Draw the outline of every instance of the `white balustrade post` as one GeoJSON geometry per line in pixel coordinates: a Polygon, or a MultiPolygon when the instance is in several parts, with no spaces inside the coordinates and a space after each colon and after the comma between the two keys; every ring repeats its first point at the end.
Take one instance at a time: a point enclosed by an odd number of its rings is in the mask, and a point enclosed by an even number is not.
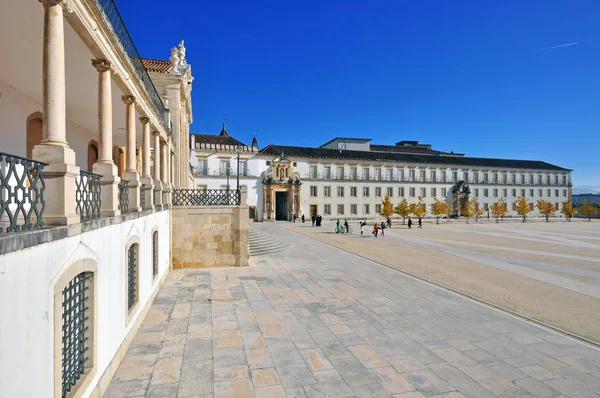
{"type": "Polygon", "coordinates": [[[93,164],[93,172],[102,175],[100,182],[101,188],[101,206],[100,211],[102,216],[114,216],[120,214],[118,199],[118,187],[120,180],[117,167],[112,158],[112,135],[113,131],[112,120],[111,67],[110,61],[99,59],[92,59],[92,65],[99,71],[98,90],[98,122],[99,144],[99,157],[96,163],[93,164]]]}
{"type": "Polygon", "coordinates": [[[80,218],[76,213],[76,180],[80,174],[80,169],[76,166],[75,153],[68,145],[66,138],[66,89],[64,27],[63,7],[69,12],[69,3],[64,0],[42,0],[44,11],[43,44],[43,76],[42,80],[43,90],[43,138],[40,144],[35,146],[32,155],[34,159],[49,164],[44,169],[46,207],[43,216],[43,220],[46,225],[67,225],[79,222],[80,218]]]}
{"type": "Polygon", "coordinates": [[[134,96],[128,95],[123,95],[122,99],[126,106],[126,133],[127,137],[126,156],[126,169],[122,174],[122,179],[128,181],[129,211],[132,212],[136,212],[140,211],[140,177],[136,167],[136,131],[135,108],[135,104],[136,100],[134,96]]]}
{"type": "Polygon", "coordinates": [[[155,206],[162,206],[162,185],[160,172],[161,166],[161,161],[160,151],[161,153],[160,144],[160,134],[157,130],[153,132],[154,138],[153,156],[154,178],[154,190],[155,194],[154,197],[155,203],[154,201],[155,206]]]}
{"type": "Polygon", "coordinates": [[[147,117],[140,117],[140,120],[143,126],[143,135],[142,158],[142,173],[141,182],[144,186],[145,196],[145,205],[143,210],[154,208],[153,203],[153,198],[154,186],[150,170],[150,119],[147,117]]]}

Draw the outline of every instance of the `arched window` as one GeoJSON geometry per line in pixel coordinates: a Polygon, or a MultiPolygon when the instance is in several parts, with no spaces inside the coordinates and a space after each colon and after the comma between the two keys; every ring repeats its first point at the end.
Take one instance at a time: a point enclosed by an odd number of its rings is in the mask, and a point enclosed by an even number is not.
{"type": "Polygon", "coordinates": [[[132,243],[127,250],[127,295],[128,311],[131,312],[139,300],[139,283],[138,278],[139,274],[138,270],[139,256],[139,243],[132,243]]]}
{"type": "Polygon", "coordinates": [[[152,262],[153,266],[153,277],[154,279],[157,275],[159,270],[159,265],[158,267],[159,262],[158,251],[158,231],[154,231],[152,236],[153,260],[152,262]]]}
{"type": "Polygon", "coordinates": [[[99,156],[98,149],[98,145],[97,141],[93,140],[91,140],[88,144],[88,152],[87,157],[88,163],[88,171],[91,172],[93,171],[93,164],[97,162],[99,156]]]}
{"type": "Polygon", "coordinates": [[[43,136],[43,122],[42,113],[36,112],[27,117],[26,130],[26,157],[31,159],[33,157],[32,152],[35,146],[41,143],[43,136]]]}
{"type": "Polygon", "coordinates": [[[97,270],[97,261],[87,258],[76,261],[67,268],[58,279],[54,286],[54,358],[55,370],[54,397],[67,397],[80,396],[82,391],[86,389],[96,374],[96,343],[94,339],[95,334],[96,310],[96,288],[95,277],[97,270]]]}

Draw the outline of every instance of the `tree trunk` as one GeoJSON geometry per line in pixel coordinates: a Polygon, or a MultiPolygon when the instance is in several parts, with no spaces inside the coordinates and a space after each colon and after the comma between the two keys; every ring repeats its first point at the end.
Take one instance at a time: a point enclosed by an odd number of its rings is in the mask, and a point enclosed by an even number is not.
{"type": "Polygon", "coordinates": [[[405,219],[403,216],[403,225],[405,225],[405,219]]]}
{"type": "Polygon", "coordinates": [[[466,223],[469,224],[469,217],[466,217],[466,223]]]}
{"type": "Polygon", "coordinates": [[[500,218],[496,217],[496,223],[499,223],[499,219],[500,218]]]}
{"type": "Polygon", "coordinates": [[[436,217],[436,224],[439,224],[439,217],[436,217]]]}
{"type": "Polygon", "coordinates": [[[525,223],[526,219],[526,216],[523,216],[522,222],[525,223]]]}

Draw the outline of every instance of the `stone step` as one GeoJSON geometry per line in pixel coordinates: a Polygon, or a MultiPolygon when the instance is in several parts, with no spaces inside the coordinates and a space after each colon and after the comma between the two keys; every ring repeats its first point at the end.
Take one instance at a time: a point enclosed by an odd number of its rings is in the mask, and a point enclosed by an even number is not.
{"type": "Polygon", "coordinates": [[[263,255],[273,253],[284,250],[290,247],[289,244],[281,241],[274,236],[263,232],[251,229],[249,232],[249,255],[254,256],[263,255]]]}

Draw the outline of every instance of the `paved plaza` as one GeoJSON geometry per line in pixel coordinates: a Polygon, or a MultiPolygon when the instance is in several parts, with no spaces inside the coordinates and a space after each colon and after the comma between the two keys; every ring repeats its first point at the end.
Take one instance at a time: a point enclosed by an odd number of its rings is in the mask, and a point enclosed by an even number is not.
{"type": "MultiPolygon", "coordinates": [[[[337,397],[474,397],[600,397],[600,351],[591,345],[524,321],[514,316],[406,275],[398,271],[297,233],[299,226],[265,224],[253,226],[293,245],[287,250],[255,258],[252,267],[200,269],[172,272],[161,289],[104,397],[337,397]]],[[[355,235],[354,246],[362,241],[355,235]]]]}
{"type": "Polygon", "coordinates": [[[577,220],[572,222],[554,220],[551,224],[538,220],[529,220],[526,224],[515,220],[498,224],[492,221],[467,224],[463,221],[440,221],[439,226],[428,219],[421,229],[408,227],[398,222],[385,231],[385,237],[376,239],[371,235],[372,225],[368,225],[364,236],[356,232],[349,236],[332,233],[334,226],[330,221],[321,228],[313,228],[308,224],[279,224],[285,227],[395,268],[535,319],[600,343],[600,223],[577,220]]]}

